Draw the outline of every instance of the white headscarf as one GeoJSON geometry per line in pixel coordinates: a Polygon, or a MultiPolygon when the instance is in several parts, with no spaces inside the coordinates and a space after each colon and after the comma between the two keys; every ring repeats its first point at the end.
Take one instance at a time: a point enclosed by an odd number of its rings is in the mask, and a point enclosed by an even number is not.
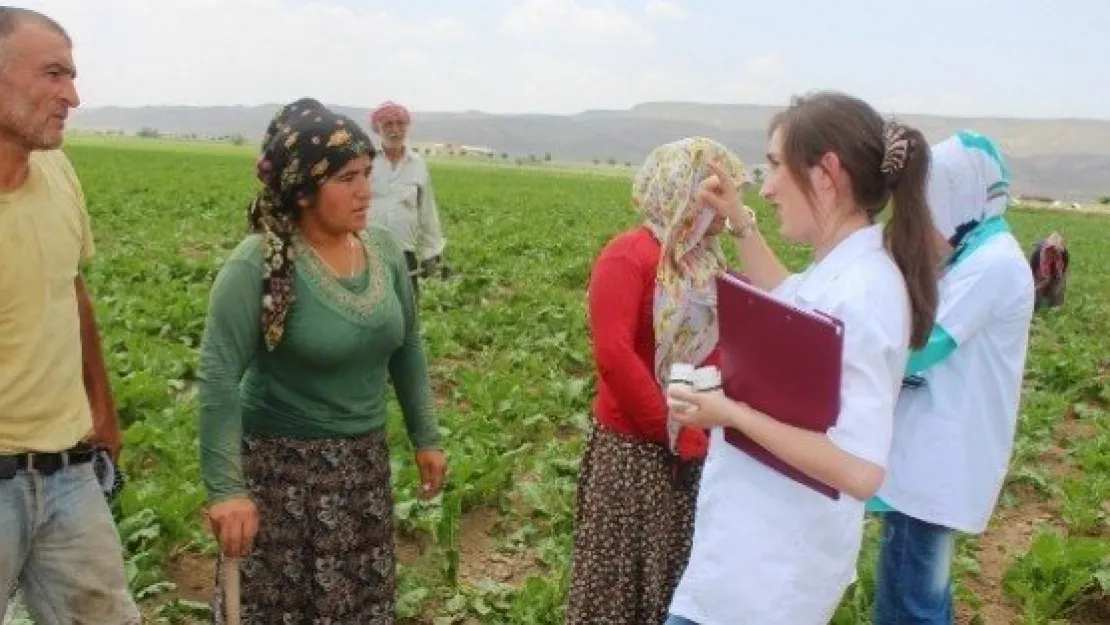
{"type": "Polygon", "coordinates": [[[927,187],[927,200],[936,227],[949,241],[958,232],[962,235],[966,234],[969,224],[980,223],[989,218],[1003,215],[1009,205],[1010,174],[1000,151],[992,140],[983,135],[965,129],[932,147],[932,162],[927,187]]]}

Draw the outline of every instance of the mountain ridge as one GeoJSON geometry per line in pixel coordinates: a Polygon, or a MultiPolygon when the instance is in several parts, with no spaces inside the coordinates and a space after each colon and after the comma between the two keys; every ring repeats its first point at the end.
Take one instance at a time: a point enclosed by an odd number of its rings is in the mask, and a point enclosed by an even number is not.
{"type": "MultiPolygon", "coordinates": [[[[558,160],[574,161],[609,160],[638,162],[655,146],[690,134],[716,138],[751,163],[764,162],[767,122],[783,107],[767,105],[662,101],[639,103],[627,109],[595,109],[569,114],[415,111],[411,137],[414,142],[434,142],[484,146],[512,157],[550,154],[558,160]]],[[[895,112],[894,117],[919,128],[932,143],[966,127],[988,134],[1000,144],[1014,172],[1014,193],[1043,196],[1066,201],[1091,201],[1110,193],[1110,120],[1062,118],[1056,119],[954,116],[895,112]]],[[[253,105],[187,106],[82,107],[73,113],[70,124],[74,130],[135,133],[147,127],[163,134],[214,137],[240,135],[252,143],[261,137],[278,103],[253,105]]],[[[368,127],[369,107],[329,105],[368,127]]]]}

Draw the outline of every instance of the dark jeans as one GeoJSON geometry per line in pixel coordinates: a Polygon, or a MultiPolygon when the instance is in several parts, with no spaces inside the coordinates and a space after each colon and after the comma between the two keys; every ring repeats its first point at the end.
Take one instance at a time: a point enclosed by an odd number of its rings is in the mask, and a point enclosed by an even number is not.
{"type": "Polygon", "coordinates": [[[888,512],[883,515],[883,532],[878,571],[874,618],[874,625],[950,625],[953,621],[952,591],[950,580],[950,568],[954,550],[954,530],[922,521],[896,512],[888,512]]]}
{"type": "Polygon", "coordinates": [[[1052,280],[1042,288],[1036,291],[1035,298],[1035,310],[1041,310],[1047,308],[1059,307],[1064,303],[1067,277],[1065,276],[1052,280]]]}

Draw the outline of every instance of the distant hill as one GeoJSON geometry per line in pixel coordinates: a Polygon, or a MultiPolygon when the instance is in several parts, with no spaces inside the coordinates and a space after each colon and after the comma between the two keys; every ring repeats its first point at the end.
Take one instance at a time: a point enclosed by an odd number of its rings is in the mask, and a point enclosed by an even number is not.
{"type": "MultiPolygon", "coordinates": [[[[779,107],[749,105],[660,102],[640,104],[628,110],[598,110],[566,115],[421,112],[416,112],[411,139],[420,142],[445,142],[484,146],[515,156],[552,154],[555,159],[577,161],[608,160],[639,162],[653,146],[684,136],[705,135],[724,142],[750,163],[762,163],[766,145],[766,125],[779,107]]],[[[932,142],[962,128],[973,128],[996,138],[1009,158],[1015,175],[1015,193],[1043,195],[1063,200],[1091,200],[1110,193],[1110,121],[1064,119],[1052,120],[992,118],[959,118],[906,114],[900,118],[920,128],[932,142]]],[[[211,137],[241,135],[251,142],[258,141],[277,105],[249,107],[110,107],[77,109],[70,126],[79,130],[136,132],[149,127],[165,134],[211,137]]],[[[366,126],[369,109],[338,106],[334,107],[366,126]]]]}

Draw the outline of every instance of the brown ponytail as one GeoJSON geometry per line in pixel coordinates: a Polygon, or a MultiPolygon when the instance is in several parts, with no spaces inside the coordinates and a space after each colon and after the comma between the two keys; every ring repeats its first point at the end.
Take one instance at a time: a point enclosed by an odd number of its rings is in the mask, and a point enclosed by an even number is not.
{"type": "Polygon", "coordinates": [[[938,307],[937,270],[939,260],[934,241],[934,226],[926,198],[926,184],[931,162],[929,146],[921,132],[916,129],[899,125],[898,129],[908,148],[901,170],[886,175],[891,188],[892,210],[884,233],[886,246],[904,277],[911,305],[911,347],[919,349],[927,342],[938,307]]]}
{"type": "Polygon", "coordinates": [[[897,123],[885,123],[880,115],[863,100],[837,92],[820,92],[798,98],[772,119],[769,132],[782,129],[784,163],[804,192],[813,197],[814,191],[805,170],[819,164],[825,153],[835,153],[849,178],[854,201],[874,220],[888,204],[892,204],[891,216],[884,232],[886,246],[905,279],[911,307],[911,348],[920,348],[926,343],[933,324],[937,308],[937,268],[939,261],[934,243],[934,227],[924,194],[930,163],[930,149],[922,133],[916,129],[897,123]]]}

